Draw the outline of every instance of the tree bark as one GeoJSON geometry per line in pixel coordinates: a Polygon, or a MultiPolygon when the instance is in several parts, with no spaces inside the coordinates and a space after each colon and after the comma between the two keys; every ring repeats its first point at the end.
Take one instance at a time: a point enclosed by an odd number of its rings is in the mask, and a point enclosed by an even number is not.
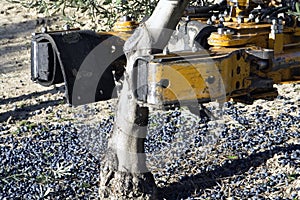
{"type": "Polygon", "coordinates": [[[151,55],[153,49],[162,50],[166,45],[181,16],[188,1],[176,0],[161,0],[158,4],[154,12],[147,22],[141,25],[125,43],[124,50],[127,58],[127,62],[123,85],[119,97],[116,113],[113,132],[108,144],[108,151],[103,164],[100,175],[100,189],[99,191],[101,199],[158,199],[156,185],[153,176],[146,167],[146,155],[144,151],[144,141],[146,137],[149,111],[147,107],[139,107],[134,91],[134,75],[133,70],[137,58],[141,56],[146,57],[151,55]]]}
{"type": "Polygon", "coordinates": [[[100,178],[100,198],[103,199],[107,198],[108,199],[157,199],[157,191],[153,176],[146,167],[146,155],[144,149],[144,141],[147,133],[148,117],[149,111],[147,107],[140,107],[137,103],[133,90],[132,73],[133,64],[128,60],[126,71],[124,77],[123,87],[120,93],[114,125],[113,133],[109,141],[107,154],[104,160],[105,164],[101,171],[100,178]]]}

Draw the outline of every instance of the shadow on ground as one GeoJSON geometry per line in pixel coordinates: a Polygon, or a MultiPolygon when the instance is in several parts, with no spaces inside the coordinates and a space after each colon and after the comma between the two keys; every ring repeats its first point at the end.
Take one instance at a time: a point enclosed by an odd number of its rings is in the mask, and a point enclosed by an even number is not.
{"type": "Polygon", "coordinates": [[[59,92],[60,90],[60,92],[64,91],[64,86],[59,86],[61,87],[58,87],[51,89],[39,92],[34,92],[29,94],[23,95],[16,97],[9,98],[5,99],[0,99],[0,105],[9,104],[9,103],[11,104],[20,101],[28,100],[29,99],[36,98],[43,95],[48,94],[55,94],[59,92]]]}
{"type": "Polygon", "coordinates": [[[49,106],[55,106],[61,104],[62,100],[51,100],[49,101],[42,102],[39,104],[17,109],[13,111],[9,111],[4,113],[0,113],[0,123],[3,122],[8,121],[9,117],[10,118],[13,120],[25,120],[34,115],[35,115],[34,111],[37,111],[49,106]]]}
{"type": "MultiPolygon", "coordinates": [[[[17,62],[13,60],[10,60],[6,62],[1,64],[0,62],[0,74],[5,74],[13,72],[16,72],[24,69],[24,67],[23,63],[24,63],[26,59],[21,59],[17,62]]],[[[29,71],[28,73],[30,73],[29,71]]]]}
{"type": "MultiPolygon", "coordinates": [[[[4,56],[4,55],[13,53],[23,51],[21,50],[26,50],[30,48],[30,45],[25,43],[24,41],[24,43],[20,43],[11,45],[1,45],[0,52],[0,56],[4,56]]],[[[19,62],[21,62],[20,60],[19,62]]]]}
{"type": "Polygon", "coordinates": [[[5,39],[14,39],[18,37],[20,35],[25,33],[31,35],[31,33],[35,31],[36,24],[37,24],[36,20],[27,20],[18,23],[2,24],[0,27],[0,40],[5,39]]]}
{"type": "MultiPolygon", "coordinates": [[[[14,120],[24,120],[35,114],[34,111],[37,111],[43,108],[50,106],[55,106],[61,104],[62,100],[51,100],[47,101],[41,102],[40,103],[36,105],[26,106],[21,108],[17,108],[16,110],[4,112],[5,113],[0,113],[0,123],[6,121],[10,118],[14,120]]],[[[35,92],[30,94],[23,95],[16,97],[11,98],[3,99],[0,100],[0,105],[7,104],[11,104],[16,102],[38,97],[45,94],[54,94],[60,92],[58,91],[63,91],[64,86],[60,86],[60,87],[49,90],[39,92],[35,92]]]]}
{"type": "Polygon", "coordinates": [[[163,188],[159,188],[159,192],[162,199],[185,199],[189,197],[197,191],[211,188],[214,186],[218,185],[220,179],[243,174],[251,168],[255,168],[260,166],[275,155],[280,152],[287,152],[293,150],[300,149],[300,145],[296,144],[291,144],[286,147],[276,147],[272,150],[262,151],[264,152],[255,153],[244,159],[240,159],[234,160],[230,163],[228,163],[222,166],[218,166],[215,170],[190,176],[184,177],[180,181],[173,183],[168,186],[163,188]]]}

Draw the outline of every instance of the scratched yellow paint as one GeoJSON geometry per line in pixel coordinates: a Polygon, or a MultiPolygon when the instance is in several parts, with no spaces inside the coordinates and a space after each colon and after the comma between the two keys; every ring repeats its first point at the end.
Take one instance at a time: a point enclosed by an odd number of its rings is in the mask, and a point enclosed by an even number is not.
{"type": "Polygon", "coordinates": [[[242,90],[248,88],[251,83],[245,79],[249,77],[250,69],[250,65],[242,58],[237,62],[233,62],[237,60],[236,54],[233,54],[222,59],[212,59],[209,57],[205,59],[195,60],[190,61],[186,60],[179,62],[152,63],[151,68],[156,68],[154,75],[152,70],[149,74],[149,81],[152,86],[154,80],[158,83],[162,80],[168,80],[169,84],[167,88],[156,87],[156,90],[160,90],[155,94],[160,94],[160,98],[163,102],[182,101],[208,99],[215,99],[225,94],[229,97],[232,92],[236,90],[242,90]],[[237,86],[237,82],[239,82],[238,87],[237,86]]]}

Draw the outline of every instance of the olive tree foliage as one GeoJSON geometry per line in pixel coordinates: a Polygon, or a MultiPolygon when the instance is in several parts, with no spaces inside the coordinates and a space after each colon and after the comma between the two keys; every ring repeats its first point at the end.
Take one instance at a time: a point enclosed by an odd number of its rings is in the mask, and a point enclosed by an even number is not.
{"type": "MultiPolygon", "coordinates": [[[[41,13],[46,17],[56,16],[55,15],[63,16],[62,20],[71,25],[78,24],[80,25],[89,24],[89,28],[99,31],[105,31],[110,30],[118,19],[123,16],[129,16],[137,20],[137,21],[141,21],[144,17],[150,16],[157,4],[159,0],[5,0],[12,3],[17,3],[22,5],[27,8],[35,9],[37,13],[41,13]],[[85,22],[87,18],[89,22],[85,22]],[[84,17],[84,20],[81,18],[84,17]]],[[[213,2],[215,0],[193,0],[190,5],[201,5],[199,6],[207,5],[213,2]]]]}

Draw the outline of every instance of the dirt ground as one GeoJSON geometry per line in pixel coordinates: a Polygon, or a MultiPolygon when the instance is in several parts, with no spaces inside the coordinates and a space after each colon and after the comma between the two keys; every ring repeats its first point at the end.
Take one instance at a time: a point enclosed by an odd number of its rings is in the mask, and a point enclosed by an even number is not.
{"type": "Polygon", "coordinates": [[[30,78],[30,52],[31,34],[39,28],[39,21],[34,12],[29,12],[22,7],[15,4],[10,4],[4,1],[0,1],[0,57],[1,55],[0,64],[0,97],[1,106],[0,104],[1,121],[5,121],[9,124],[13,123],[16,120],[34,117],[34,113],[42,107],[41,105],[54,104],[57,98],[52,96],[53,93],[57,93],[55,88],[46,88],[32,82],[30,78]],[[28,112],[17,112],[24,107],[28,112]]]}

